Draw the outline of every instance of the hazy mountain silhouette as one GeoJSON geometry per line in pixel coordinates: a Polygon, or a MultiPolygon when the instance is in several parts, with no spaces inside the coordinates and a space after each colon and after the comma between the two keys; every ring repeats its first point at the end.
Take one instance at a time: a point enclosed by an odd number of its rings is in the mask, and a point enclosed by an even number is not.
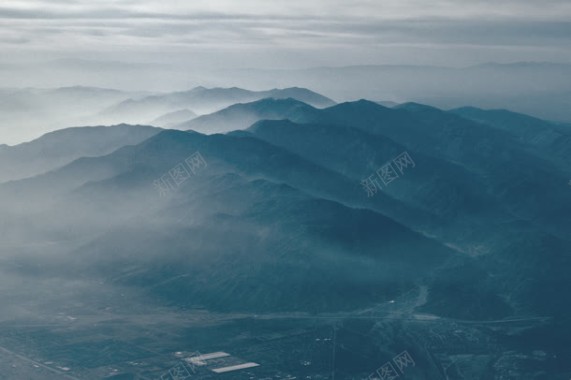
{"type": "Polygon", "coordinates": [[[179,110],[167,113],[157,118],[149,123],[149,124],[160,127],[165,128],[169,128],[174,127],[178,124],[188,121],[197,117],[195,113],[190,110],[186,109],[181,109],[183,110],[179,110]]]}
{"type": "Polygon", "coordinates": [[[435,291],[418,308],[441,316],[487,319],[513,315],[526,299],[525,313],[564,315],[568,307],[545,297],[549,293],[560,294],[569,280],[564,274],[570,263],[563,252],[569,249],[568,224],[570,203],[566,186],[554,187],[563,177],[556,167],[536,160],[522,141],[508,133],[428,106],[407,103],[392,110],[368,101],[346,103],[319,110],[290,101],[265,100],[254,105],[294,104],[302,108],[302,124],[284,120],[260,121],[246,131],[207,136],[193,132],[165,131],[136,146],[125,147],[107,156],[80,159],[54,172],[0,186],[3,199],[12,198],[11,206],[47,195],[53,202],[12,223],[30,223],[30,219],[49,218],[56,211],[64,216],[42,233],[67,236],[78,273],[101,273],[120,284],[140,287],[172,304],[201,305],[224,310],[340,310],[369,307],[388,298],[400,298],[421,285],[435,291]],[[151,183],[197,150],[209,161],[204,172],[187,180],[170,198],[161,200],[151,183]],[[405,150],[415,159],[416,166],[373,198],[368,198],[358,182],[405,150]],[[550,258],[549,275],[537,272],[538,252],[550,258]],[[288,255],[275,248],[286,243],[289,236],[296,236],[288,255]],[[407,265],[424,259],[425,276],[407,265]],[[359,296],[347,302],[342,289],[356,289],[359,296]],[[110,212],[120,216],[111,222],[106,217],[110,212]]]}
{"type": "Polygon", "coordinates": [[[128,92],[94,87],[74,86],[54,89],[0,89],[0,130],[2,134],[2,142],[12,144],[31,140],[53,130],[80,125],[102,125],[92,116],[102,110],[126,99],[135,98],[142,93],[128,92]]]}
{"type": "Polygon", "coordinates": [[[161,129],[145,126],[118,125],[110,127],[80,127],[63,129],[46,134],[35,140],[17,145],[0,147],[0,182],[19,179],[33,176],[59,167],[69,163],[80,157],[99,156],[107,154],[125,145],[135,145],[158,133],[161,129]]]}
{"type": "Polygon", "coordinates": [[[143,120],[152,120],[164,114],[185,108],[189,108],[200,114],[210,113],[237,103],[251,102],[265,98],[275,98],[279,99],[292,98],[302,101],[317,107],[323,107],[335,104],[332,100],[306,89],[297,87],[264,91],[251,91],[235,87],[231,88],[213,88],[197,87],[191,90],[150,96],[134,100],[127,100],[110,108],[101,114],[103,120],[129,122],[143,122],[143,120]]]}
{"type": "MultiPolygon", "coordinates": [[[[243,130],[207,135],[192,131],[158,130],[148,127],[79,128],[48,135],[28,146],[0,147],[0,156],[18,147],[20,160],[33,162],[32,157],[47,157],[41,146],[73,161],[41,168],[42,174],[0,184],[0,252],[4,252],[3,266],[24,280],[17,283],[35,294],[57,279],[88,284],[95,297],[59,296],[77,301],[83,311],[87,301],[115,318],[116,313],[107,306],[113,296],[129,315],[132,305],[151,304],[184,315],[182,328],[188,328],[188,316],[199,316],[209,322],[214,314],[230,320],[242,334],[245,324],[267,319],[272,334],[283,321],[328,322],[341,320],[352,331],[366,325],[378,332],[355,336],[355,346],[372,350],[382,341],[390,345],[436,350],[441,339],[447,350],[475,359],[492,349],[503,361],[517,355],[522,365],[539,365],[533,350],[566,357],[570,306],[563,301],[571,284],[570,231],[571,199],[562,155],[553,155],[552,147],[562,138],[546,139],[554,133],[564,134],[566,126],[508,113],[466,109],[449,112],[414,102],[389,108],[364,100],[318,109],[293,99],[264,99],[234,106],[199,119],[225,130],[256,122],[243,130]],[[113,130],[130,135],[149,132],[149,137],[131,146],[113,130]],[[361,180],[375,176],[380,188],[368,197],[361,180]],[[376,174],[389,163],[398,176],[387,182],[376,174]],[[203,166],[191,168],[185,161],[198,151],[204,159],[203,166]],[[400,167],[394,160],[405,151],[414,162],[400,167]],[[171,185],[169,192],[155,186],[160,178],[171,185]]],[[[501,371],[494,367],[474,365],[483,376],[492,378],[501,371]]],[[[197,333],[209,341],[217,334],[200,327],[197,333]]],[[[351,344],[345,328],[336,338],[345,345],[351,344]]]]}
{"type": "Polygon", "coordinates": [[[318,110],[307,104],[292,98],[281,99],[268,98],[249,103],[242,103],[236,104],[211,114],[201,116],[195,119],[176,125],[176,129],[189,129],[203,133],[220,133],[243,129],[247,128],[256,122],[262,120],[281,120],[279,119],[303,120],[307,118],[309,114],[317,114],[318,110]]]}
{"type": "Polygon", "coordinates": [[[571,164],[571,129],[568,125],[564,125],[543,120],[526,115],[512,112],[507,110],[484,110],[473,107],[466,107],[456,109],[449,111],[465,118],[497,128],[505,131],[516,137],[544,159],[560,164],[562,168],[568,168],[571,164]]]}
{"type": "Polygon", "coordinates": [[[392,108],[399,105],[400,104],[392,101],[377,101],[377,103],[385,107],[392,108]]]}
{"type": "MultiPolygon", "coordinates": [[[[506,276],[521,282],[520,276],[525,272],[530,280],[523,285],[529,292],[535,286],[534,281],[541,281],[535,272],[535,255],[537,250],[551,250],[550,260],[566,267],[570,264],[562,252],[569,243],[567,228],[560,228],[569,223],[563,213],[558,214],[564,218],[551,223],[552,232],[558,234],[557,238],[544,230],[546,226],[536,221],[537,215],[531,218],[522,218],[522,211],[527,209],[515,196],[521,197],[532,191],[524,183],[512,184],[501,176],[491,176],[494,170],[493,165],[477,170],[461,165],[455,160],[443,160],[432,155],[427,156],[419,150],[407,150],[416,159],[417,167],[383,191],[410,207],[405,211],[383,204],[381,209],[388,215],[417,230],[425,231],[431,236],[437,236],[438,240],[446,242],[468,255],[480,256],[498,252],[496,259],[488,259],[489,270],[499,269],[506,276]],[[517,268],[504,264],[502,254],[519,261],[517,268]],[[527,241],[521,241],[514,237],[526,230],[527,241]],[[529,255],[530,264],[523,264],[522,260],[529,255]],[[433,218],[420,217],[421,210],[433,218]],[[447,226],[447,228],[435,230],[434,226],[447,226]],[[505,197],[506,190],[511,192],[510,198],[505,197]],[[410,208],[417,208],[415,217],[410,208]]],[[[402,151],[405,147],[379,134],[374,135],[343,126],[327,124],[297,124],[287,121],[261,121],[248,130],[265,140],[358,180],[367,176],[402,151]],[[377,164],[366,164],[371,157],[377,164]]],[[[557,171],[552,168],[550,175],[543,173],[535,179],[527,178],[553,199],[557,199],[555,207],[547,211],[557,216],[556,208],[562,207],[567,210],[570,204],[565,186],[554,189],[543,186],[542,181],[550,181],[554,186],[557,171]]],[[[444,307],[448,312],[461,313],[459,304],[447,303],[442,296],[433,306],[444,307]]],[[[468,280],[458,278],[454,286],[463,287],[474,296],[475,289],[468,280]]],[[[506,309],[496,300],[497,309],[491,305],[486,306],[488,311],[506,309]]],[[[545,201],[530,197],[528,201],[549,207],[545,201]]],[[[544,214],[541,208],[531,207],[526,211],[544,214]]],[[[534,304],[544,303],[548,296],[533,299],[534,304]]],[[[488,155],[485,150],[479,154],[484,161],[488,155]]],[[[466,121],[465,128],[479,127],[466,121]]],[[[562,292],[552,284],[549,291],[562,292]]],[[[538,166],[530,170],[541,172],[545,169],[538,166]]],[[[562,281],[563,275],[557,268],[558,277],[558,281],[562,281]]],[[[560,310],[555,301],[550,308],[560,310]]],[[[421,109],[419,105],[407,107],[421,109]]],[[[500,286],[487,283],[492,288],[500,286]]],[[[505,145],[511,145],[508,137],[505,145]]],[[[504,177],[520,175],[513,173],[504,177]]],[[[376,208],[372,201],[369,207],[376,208]]]]}
{"type": "Polygon", "coordinates": [[[551,120],[570,122],[571,118],[568,111],[568,105],[571,98],[571,65],[545,62],[522,62],[507,64],[494,63],[465,67],[452,67],[421,65],[364,65],[333,67],[317,67],[305,69],[288,69],[262,70],[252,69],[230,70],[223,74],[239,78],[235,85],[255,83],[259,86],[287,86],[292,83],[302,83],[309,88],[343,101],[358,99],[364,97],[368,99],[381,99],[398,103],[414,101],[447,109],[469,105],[485,108],[505,108],[551,120]]]}
{"type": "Polygon", "coordinates": [[[49,228],[57,230],[75,224],[83,241],[89,235],[95,240],[75,254],[81,257],[82,270],[92,274],[98,266],[110,276],[132,285],[144,279],[148,288],[173,302],[204,303],[212,307],[237,310],[342,310],[369,305],[370,298],[380,300],[397,296],[417,283],[420,275],[409,263],[423,261],[427,267],[438,266],[452,251],[375,212],[354,209],[339,203],[335,199],[352,199],[361,195],[361,189],[343,176],[302,159],[282,149],[251,137],[215,135],[207,136],[184,132],[166,131],[138,146],[124,148],[106,157],[81,159],[61,169],[36,178],[5,185],[1,194],[18,194],[32,197],[39,189],[58,201],[43,211],[45,216],[56,210],[65,215],[49,228]],[[208,161],[208,172],[203,176],[194,178],[164,206],[151,186],[151,180],[198,149],[208,161]],[[281,243],[301,222],[308,227],[308,232],[301,233],[299,243],[306,247],[308,251],[276,252],[275,245],[281,243]],[[147,230],[143,253],[139,241],[121,239],[142,228],[152,228],[153,220],[167,223],[154,233],[147,230]],[[132,254],[156,262],[151,266],[137,267],[136,274],[124,272],[124,260],[133,260],[132,254]],[[189,263],[199,276],[181,277],[190,268],[179,264],[174,272],[171,265],[196,255],[189,263]],[[157,257],[152,252],[171,238],[179,242],[157,257]],[[342,301],[349,289],[362,289],[362,295],[349,303],[342,301]],[[98,220],[113,209],[121,217],[101,225],[98,220]],[[114,257],[102,256],[92,263],[93,253],[118,250],[122,253],[114,257]],[[264,238],[252,232],[268,224],[276,226],[264,238]],[[193,239],[198,244],[193,254],[182,247],[193,239]],[[181,222],[180,218],[190,212],[193,222],[181,222]],[[237,239],[231,247],[225,245],[231,235],[237,239]],[[374,225],[381,226],[385,232],[379,235],[374,225]],[[121,224],[134,217],[140,222],[121,224]],[[359,225],[371,225],[369,229],[359,230],[359,225]],[[255,283],[258,289],[253,293],[249,290],[255,283]],[[345,223],[349,220],[352,227],[346,230],[345,223]],[[391,261],[391,270],[382,263],[391,261]],[[333,278],[338,285],[331,288],[333,278]],[[279,256],[267,256],[273,251],[279,256]],[[210,242],[201,240],[208,235],[210,242]],[[106,233],[111,226],[115,232],[106,233]],[[218,267],[215,273],[209,268],[218,267]]]}

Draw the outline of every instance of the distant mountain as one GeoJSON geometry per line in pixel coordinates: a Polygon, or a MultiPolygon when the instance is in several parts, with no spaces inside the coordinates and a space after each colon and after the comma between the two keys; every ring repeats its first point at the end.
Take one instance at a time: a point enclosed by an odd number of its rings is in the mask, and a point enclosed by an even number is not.
{"type": "Polygon", "coordinates": [[[81,127],[64,129],[46,134],[39,138],[30,142],[17,145],[0,147],[0,182],[24,178],[40,174],[67,164],[80,157],[100,156],[110,153],[123,146],[137,144],[158,133],[161,129],[145,126],[118,125],[110,127],[81,127]]]}
{"type": "Polygon", "coordinates": [[[400,104],[392,101],[377,101],[377,103],[385,107],[392,108],[399,105],[400,104]]]}
{"type": "MultiPolygon", "coordinates": [[[[449,112],[419,103],[405,103],[391,109],[367,100],[342,103],[321,110],[293,99],[264,99],[234,106],[204,118],[229,129],[266,116],[244,130],[207,135],[193,131],[164,130],[135,145],[126,145],[107,154],[80,158],[40,175],[0,184],[0,249],[3,268],[8,266],[35,298],[42,285],[63,277],[75,284],[88,280],[95,297],[80,298],[79,311],[87,305],[110,314],[114,324],[117,313],[108,305],[113,295],[129,317],[132,304],[157,303],[186,332],[189,315],[207,322],[212,330],[199,323],[193,332],[218,346],[223,326],[235,326],[236,334],[256,343],[268,341],[290,351],[292,337],[306,334],[296,326],[297,320],[312,325],[344,323],[338,332],[327,336],[345,344],[355,341],[361,353],[390,346],[415,350],[415,363],[430,362],[439,368],[450,368],[450,357],[468,357],[482,364],[471,378],[500,378],[508,367],[516,378],[532,378],[542,370],[549,379],[567,365],[570,305],[565,301],[571,282],[571,201],[568,172],[548,148],[557,141],[535,138],[564,126],[528,119],[524,116],[469,109],[449,112]],[[242,327],[251,325],[271,333],[258,340],[242,327]],[[375,192],[367,194],[362,180],[376,181],[375,192]],[[286,326],[289,335],[275,334],[275,326],[286,326]],[[375,334],[349,335],[364,329],[375,334]]],[[[53,134],[52,146],[67,146],[65,134],[53,134]]],[[[188,340],[185,332],[169,350],[175,352],[188,340]]],[[[44,155],[36,149],[21,155],[22,160],[44,155]]],[[[65,320],[76,335],[84,314],[77,323],[65,320]]],[[[381,352],[379,364],[392,357],[381,352]]],[[[103,329],[123,329],[106,323],[103,329]]],[[[57,292],[78,301],[58,287],[57,292]]],[[[157,336],[165,334],[162,321],[157,336]]],[[[60,303],[53,315],[60,316],[60,303]]],[[[158,319],[150,317],[153,329],[158,319]]]]}
{"type": "Polygon", "coordinates": [[[62,128],[80,125],[97,125],[101,124],[92,118],[93,114],[124,100],[138,97],[142,93],[128,92],[92,87],[77,86],[52,89],[0,89],[0,131],[2,143],[14,144],[34,139],[50,131],[62,128]]]}
{"type": "Polygon", "coordinates": [[[113,89],[109,89],[96,87],[78,86],[72,86],[70,87],[64,87],[48,90],[40,90],[36,92],[47,95],[51,98],[56,97],[61,97],[63,101],[68,100],[68,97],[77,97],[81,99],[86,99],[103,96],[122,98],[127,94],[125,92],[113,89]]]}
{"type": "Polygon", "coordinates": [[[252,69],[230,70],[224,73],[228,77],[239,78],[235,85],[255,83],[259,86],[287,86],[292,83],[302,83],[308,87],[342,101],[364,98],[371,99],[390,99],[400,103],[411,101],[428,104],[447,109],[469,105],[485,108],[505,108],[551,120],[567,122],[571,121],[568,110],[571,99],[571,63],[524,62],[520,63],[501,64],[497,63],[466,67],[453,67],[418,65],[371,65],[328,67],[317,67],[306,69],[261,70],[252,69]]]}
{"type": "Polygon", "coordinates": [[[283,119],[300,120],[304,120],[312,114],[316,115],[318,113],[317,109],[307,104],[292,98],[282,99],[268,98],[249,103],[240,103],[210,114],[202,116],[184,123],[178,124],[176,127],[183,130],[188,129],[197,131],[203,133],[220,133],[247,128],[256,122],[262,120],[279,120],[283,119]]]}
{"type": "Polygon", "coordinates": [[[331,106],[335,104],[333,100],[305,88],[293,87],[288,88],[280,89],[275,89],[267,91],[259,92],[264,95],[264,98],[286,99],[290,98],[295,99],[313,106],[317,108],[322,108],[331,106]]]}
{"type": "MultiPolygon", "coordinates": [[[[89,237],[84,246],[73,253],[77,260],[78,270],[89,275],[101,271],[110,280],[132,286],[144,281],[146,290],[171,302],[182,304],[203,304],[220,309],[272,311],[281,310],[344,310],[366,306],[374,299],[380,301],[401,295],[424,277],[416,264],[423,263],[422,269],[437,267],[452,254],[451,250],[376,212],[352,208],[334,199],[358,199],[361,189],[346,178],[287,151],[252,137],[215,135],[209,136],[168,130],[137,146],[123,148],[108,156],[78,160],[63,168],[39,177],[4,185],[0,190],[3,199],[9,194],[30,197],[39,192],[57,201],[51,209],[62,215],[48,229],[84,241],[89,237]],[[151,186],[152,180],[195,151],[200,151],[209,164],[202,175],[193,177],[165,204],[151,186]],[[351,289],[360,289],[360,295],[348,302],[344,294],[351,289]],[[296,238],[292,246],[278,249],[292,233],[296,238]],[[132,234],[144,231],[143,240],[129,238],[132,234]],[[106,216],[112,210],[116,216],[111,222],[106,216]],[[159,257],[152,254],[157,250],[163,251],[159,257]],[[112,257],[102,252],[118,252],[112,257]],[[148,258],[154,265],[143,264],[148,258]],[[179,242],[168,246],[170,240],[179,242]],[[159,222],[159,230],[152,226],[159,222]]],[[[42,220],[53,212],[45,211],[33,217],[42,220]]]]}
{"type": "Polygon", "coordinates": [[[517,138],[522,142],[529,146],[529,149],[537,153],[544,159],[558,163],[562,168],[567,169],[571,167],[571,129],[567,126],[543,120],[526,115],[513,112],[506,110],[485,110],[473,107],[464,107],[451,110],[450,112],[471,120],[488,125],[507,132],[517,138]]]}
{"type": "Polygon", "coordinates": [[[335,104],[332,100],[306,89],[297,87],[264,91],[251,91],[239,88],[211,88],[197,87],[189,91],[169,93],[151,96],[136,100],[127,100],[108,109],[99,116],[108,122],[121,122],[138,123],[156,118],[164,114],[185,108],[189,108],[200,114],[209,113],[222,109],[236,103],[250,102],[266,98],[286,99],[293,98],[317,107],[325,107],[335,104]]]}
{"type": "Polygon", "coordinates": [[[183,110],[179,110],[167,113],[153,120],[148,124],[152,125],[165,128],[169,128],[181,123],[188,121],[197,117],[195,113],[190,110],[186,109],[181,109],[183,110]]]}
{"type": "Polygon", "coordinates": [[[494,126],[505,130],[517,136],[522,137],[524,141],[532,143],[537,143],[541,141],[533,140],[533,136],[549,130],[563,133],[570,132],[564,128],[560,127],[559,124],[547,121],[527,115],[503,109],[486,110],[474,107],[462,107],[448,111],[461,116],[465,118],[494,126]]]}
{"type": "Polygon", "coordinates": [[[547,165],[529,152],[530,147],[523,144],[505,131],[471,121],[435,108],[413,103],[405,104],[393,109],[383,107],[373,102],[364,100],[360,101],[344,103],[322,110],[317,117],[313,117],[305,122],[346,126],[359,129],[370,134],[381,135],[399,143],[407,149],[431,156],[436,156],[442,159],[462,166],[475,175],[483,175],[481,187],[491,186],[490,191],[496,194],[502,194],[502,201],[505,206],[518,211],[520,216],[533,219],[537,225],[563,236],[566,234],[560,227],[568,221],[571,210],[567,210],[571,205],[567,205],[568,189],[560,185],[568,181],[567,175],[559,168],[547,165]],[[541,198],[544,193],[551,193],[553,197],[562,200],[560,204],[545,204],[541,198]],[[531,171],[543,179],[537,183],[530,176],[531,171]],[[517,167],[512,167],[514,162],[520,163],[517,167]]]}
{"type": "Polygon", "coordinates": [[[560,70],[569,70],[571,67],[571,65],[567,63],[547,62],[522,61],[522,62],[503,63],[491,62],[475,65],[470,68],[499,69],[509,70],[520,69],[537,69],[560,70]]]}
{"type": "MultiPolygon", "coordinates": [[[[472,257],[482,257],[488,270],[501,272],[530,291],[534,281],[543,282],[534,274],[535,250],[550,251],[556,256],[549,259],[565,267],[570,265],[563,253],[570,244],[567,225],[570,221],[565,215],[571,206],[567,189],[560,171],[552,167],[548,170],[540,163],[519,168],[513,162],[530,163],[537,160],[522,149],[511,136],[499,134],[490,138],[498,138],[498,156],[489,156],[494,150],[493,146],[483,149],[487,145],[486,128],[466,120],[450,117],[445,112],[416,104],[408,104],[400,110],[388,112],[366,101],[335,106],[347,109],[354,108],[355,114],[364,118],[360,130],[339,123],[297,124],[287,121],[261,121],[247,130],[256,136],[327,168],[343,174],[357,181],[367,177],[400,153],[406,150],[415,159],[416,166],[389,185],[377,196],[388,195],[393,202],[374,198],[367,207],[379,210],[413,229],[422,231],[472,257]],[[428,140],[420,132],[435,133],[439,127],[448,125],[455,131],[450,137],[442,137],[448,144],[473,141],[475,149],[463,148],[472,154],[466,159],[454,152],[454,158],[449,158],[442,147],[431,144],[415,144],[407,138],[417,136],[419,142],[428,140]],[[407,117],[413,117],[418,113],[424,116],[417,119],[416,129],[396,134],[397,129],[406,126],[407,117]],[[549,194],[550,200],[557,199],[553,208],[540,194],[549,194]],[[378,122],[378,129],[369,122],[372,112],[378,122]],[[462,130],[477,131],[478,127],[483,130],[477,133],[461,135],[462,130]],[[510,261],[503,262],[505,256],[520,263],[514,267],[510,261]],[[527,239],[514,238],[524,230],[527,239]],[[399,126],[392,124],[400,118],[403,123],[399,126]],[[387,133],[400,141],[386,138],[387,133]],[[437,231],[434,226],[448,226],[437,231]],[[530,283],[519,276],[528,276],[530,283]],[[537,177],[527,175],[531,170],[537,177]],[[366,131],[365,126],[375,128],[366,131]],[[548,220],[551,215],[556,222],[548,220]],[[453,120],[457,127],[450,125],[453,120]],[[567,210],[560,213],[559,208],[567,210]],[[395,198],[401,205],[394,203],[395,198]]],[[[461,308],[450,303],[437,301],[426,306],[425,310],[463,314],[461,308]]],[[[457,277],[455,285],[446,284],[449,289],[458,286],[475,298],[483,297],[486,293],[476,294],[470,283],[457,277]]],[[[492,297],[486,311],[501,314],[506,311],[506,305],[492,297]]],[[[538,305],[545,301],[537,298],[532,302],[538,305]]],[[[552,303],[550,310],[560,309],[552,303]]],[[[563,275],[557,271],[559,282],[563,275]]],[[[557,289],[551,284],[552,292],[557,289]]]]}
{"type": "MultiPolygon", "coordinates": [[[[195,132],[165,131],[136,146],[129,146],[102,157],[84,158],[44,175],[0,186],[0,199],[11,199],[5,210],[13,214],[20,204],[32,204],[31,214],[11,221],[4,231],[17,230],[18,223],[33,226],[57,213],[62,216],[48,226],[41,225],[42,234],[56,235],[74,243],[65,248],[76,258],[74,272],[100,276],[119,284],[138,287],[174,305],[200,305],[225,310],[276,311],[326,311],[364,308],[394,298],[407,299],[409,292],[423,286],[436,292],[418,305],[418,310],[448,317],[485,319],[500,318],[516,313],[564,315],[569,307],[544,296],[561,293],[568,281],[563,273],[570,263],[564,254],[570,245],[568,229],[571,206],[562,171],[528,152],[526,144],[509,133],[432,107],[411,103],[391,109],[363,99],[320,110],[301,105],[303,121],[279,120],[260,121],[246,131],[206,136],[195,132]],[[198,150],[209,164],[200,174],[191,176],[168,199],[161,199],[151,184],[198,150]],[[369,199],[359,182],[406,150],[416,164],[369,199]],[[539,254],[549,257],[549,276],[536,271],[539,254]],[[359,297],[346,300],[342,289],[358,289],[359,297]],[[32,203],[43,197],[51,199],[51,204],[32,203]],[[112,213],[117,217],[111,222],[107,216],[112,213]],[[426,269],[426,275],[420,275],[418,268],[426,269]],[[414,269],[409,263],[423,263],[414,269]]],[[[255,107],[276,103],[275,99],[255,103],[255,107]]],[[[276,104],[297,104],[290,99],[276,104]]]]}

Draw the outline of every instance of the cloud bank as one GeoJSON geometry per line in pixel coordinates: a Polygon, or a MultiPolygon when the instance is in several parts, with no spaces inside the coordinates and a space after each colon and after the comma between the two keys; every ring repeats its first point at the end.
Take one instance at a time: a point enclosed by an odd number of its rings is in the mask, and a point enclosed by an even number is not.
{"type": "Polygon", "coordinates": [[[0,48],[7,53],[4,60],[33,60],[80,57],[142,61],[178,60],[208,67],[274,67],[399,63],[407,63],[465,65],[493,61],[507,62],[520,60],[571,61],[571,4],[567,1],[469,1],[377,1],[361,0],[348,2],[336,0],[289,1],[271,2],[257,0],[233,1],[202,1],[184,2],[169,0],[158,2],[146,0],[94,1],[72,0],[40,1],[3,1],[0,10],[0,48]]]}

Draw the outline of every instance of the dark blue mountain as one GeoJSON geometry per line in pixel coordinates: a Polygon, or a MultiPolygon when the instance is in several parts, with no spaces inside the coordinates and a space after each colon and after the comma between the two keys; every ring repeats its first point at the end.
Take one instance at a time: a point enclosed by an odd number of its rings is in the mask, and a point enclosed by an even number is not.
{"type": "Polygon", "coordinates": [[[204,133],[222,133],[236,130],[245,129],[260,120],[279,120],[283,119],[298,120],[304,120],[310,117],[310,115],[318,115],[319,111],[315,108],[294,98],[281,99],[268,98],[249,103],[239,103],[214,113],[202,116],[175,126],[178,129],[188,130],[188,129],[204,133]]]}
{"type": "MultiPolygon", "coordinates": [[[[435,379],[434,373],[478,373],[483,378],[499,377],[507,367],[520,379],[541,369],[548,379],[568,368],[566,345],[570,335],[568,294],[571,265],[571,200],[566,171],[557,157],[549,158],[547,148],[532,137],[553,127],[536,120],[520,133],[504,119],[481,120],[412,102],[389,108],[364,100],[318,109],[291,99],[267,99],[234,106],[202,119],[220,123],[226,129],[256,121],[249,128],[224,134],[205,135],[194,131],[165,130],[135,145],[124,146],[106,155],[79,158],[68,164],[40,175],[0,185],[1,251],[18,257],[2,261],[18,274],[47,281],[64,276],[75,282],[89,281],[115,290],[129,307],[134,303],[122,295],[133,292],[143,300],[177,312],[185,328],[198,315],[209,321],[215,315],[236,325],[238,336],[256,344],[267,341],[291,349],[290,338],[302,334],[274,335],[278,320],[302,320],[308,325],[339,325],[338,352],[355,348],[355,358],[338,360],[359,363],[373,355],[410,347],[435,379]],[[475,361],[470,372],[461,372],[468,364],[450,364],[450,354],[475,361]],[[373,177],[381,186],[368,197],[361,180],[373,177]],[[269,338],[249,337],[249,325],[272,332],[269,338]],[[188,160],[198,152],[204,160],[201,167],[189,167],[188,160]],[[385,184],[382,169],[390,164],[396,176],[385,184]],[[171,188],[162,195],[154,185],[162,178],[171,188]],[[402,163],[395,160],[405,152],[413,161],[402,163]]],[[[210,342],[218,333],[201,329],[192,334],[210,342]]],[[[223,322],[212,327],[221,331],[229,326],[223,322]]]]}
{"type": "Polygon", "coordinates": [[[147,126],[118,125],[111,127],[86,127],[68,128],[45,134],[41,137],[32,141],[13,146],[0,147],[0,182],[29,177],[63,166],[81,157],[98,156],[106,155],[123,146],[137,144],[158,133],[161,129],[147,126]]]}
{"type": "Polygon", "coordinates": [[[472,107],[465,107],[452,110],[450,112],[471,120],[488,125],[501,130],[505,131],[514,136],[531,149],[530,150],[538,155],[540,159],[546,159],[559,165],[564,169],[571,167],[571,128],[568,126],[543,120],[526,115],[513,112],[506,110],[485,110],[472,107]]]}
{"type": "MultiPolygon", "coordinates": [[[[365,307],[403,295],[420,284],[423,276],[412,263],[424,262],[423,268],[439,268],[453,255],[453,251],[374,211],[354,208],[342,202],[362,198],[360,187],[341,174],[310,162],[285,150],[248,136],[201,135],[194,133],[167,131],[135,147],[126,147],[106,157],[81,159],[61,169],[36,178],[4,186],[4,192],[24,194],[31,199],[33,190],[41,187],[45,194],[66,194],[51,208],[66,216],[50,227],[53,233],[81,236],[78,244],[89,236],[94,239],[72,255],[79,261],[77,272],[92,275],[97,268],[109,278],[131,286],[140,284],[169,303],[192,305],[201,304],[213,308],[250,311],[338,311],[365,307]],[[168,202],[162,203],[151,185],[152,180],[195,151],[199,151],[208,162],[208,169],[203,176],[193,178],[168,202]],[[109,211],[120,214],[114,221],[99,222],[109,211]],[[296,236],[292,246],[283,250],[278,249],[291,235],[296,236]],[[349,302],[346,298],[353,291],[363,294],[349,302]],[[130,237],[144,231],[144,240],[134,240],[130,237]],[[167,249],[167,241],[178,241],[167,249]],[[158,257],[152,253],[159,249],[163,251],[158,257]],[[110,257],[104,252],[117,252],[110,257]]],[[[41,215],[41,219],[52,212],[48,209],[41,215]]]]}
{"type": "Polygon", "coordinates": [[[148,122],[166,113],[188,108],[199,114],[205,114],[214,112],[237,103],[244,103],[251,102],[266,98],[284,99],[293,98],[316,107],[326,107],[335,104],[332,100],[307,89],[295,87],[282,89],[275,89],[264,91],[252,91],[239,88],[211,88],[197,87],[192,90],[144,97],[140,99],[130,99],[122,102],[108,109],[99,116],[112,123],[117,121],[135,123],[148,122]]]}

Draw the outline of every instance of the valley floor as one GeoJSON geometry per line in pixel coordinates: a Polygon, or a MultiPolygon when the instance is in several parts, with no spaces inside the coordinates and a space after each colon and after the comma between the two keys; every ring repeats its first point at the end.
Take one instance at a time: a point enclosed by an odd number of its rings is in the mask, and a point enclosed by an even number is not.
{"type": "MultiPolygon", "coordinates": [[[[549,326],[549,319],[525,318],[486,322],[451,320],[423,314],[412,314],[397,301],[374,309],[353,313],[313,315],[297,313],[251,314],[226,314],[209,312],[203,309],[177,310],[142,301],[136,295],[123,290],[117,294],[107,293],[96,301],[93,292],[82,299],[64,301],[60,299],[43,305],[42,313],[30,314],[25,318],[3,318],[0,324],[0,378],[9,380],[36,379],[222,379],[390,379],[391,370],[404,379],[566,379],[571,375],[557,368],[556,354],[534,344],[516,344],[519,335],[527,330],[549,326]],[[184,358],[196,358],[211,353],[226,353],[223,358],[205,360],[199,365],[184,358]],[[216,374],[215,369],[244,365],[252,362],[259,366],[216,374]],[[381,368],[390,369],[385,374],[369,377],[381,368]]],[[[410,303],[414,304],[417,297],[411,297],[410,303]]]]}

